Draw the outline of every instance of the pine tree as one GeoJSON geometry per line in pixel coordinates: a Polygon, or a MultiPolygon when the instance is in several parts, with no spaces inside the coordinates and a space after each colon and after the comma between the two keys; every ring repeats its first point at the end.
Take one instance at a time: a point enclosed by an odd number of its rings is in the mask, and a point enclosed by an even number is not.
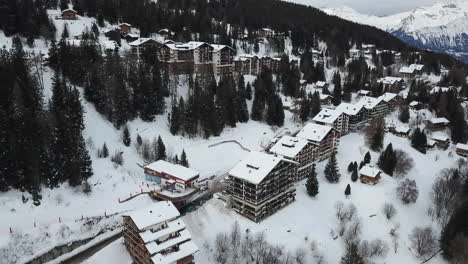
{"type": "Polygon", "coordinates": [[[67,24],[65,22],[63,29],[61,37],[62,39],[66,39],[69,38],[69,32],[67,24]]]}
{"type": "Polygon", "coordinates": [[[380,169],[387,174],[392,176],[395,168],[397,159],[395,151],[394,151],[391,142],[386,148],[384,152],[382,152],[380,156],[378,161],[378,165],[380,169]]]}
{"type": "Polygon", "coordinates": [[[337,72],[336,71],[333,77],[334,90],[333,91],[333,102],[335,106],[339,105],[341,103],[342,97],[342,92],[341,77],[339,73],[337,72]]]}
{"type": "Polygon", "coordinates": [[[130,133],[128,129],[128,125],[127,127],[125,124],[122,137],[122,140],[125,146],[130,146],[131,142],[131,138],[130,133]]]}
{"type": "Polygon", "coordinates": [[[352,172],[351,179],[354,183],[355,182],[358,180],[358,170],[357,166],[355,167],[354,167],[352,172]]]}
{"type": "Polygon", "coordinates": [[[371,156],[369,150],[365,155],[364,159],[364,163],[367,164],[369,164],[371,161],[371,156]]]}
{"type": "Polygon", "coordinates": [[[424,131],[422,131],[418,128],[416,128],[416,129],[411,136],[411,143],[412,147],[423,153],[426,153],[427,141],[427,137],[424,131]]]}
{"type": "Polygon", "coordinates": [[[410,118],[410,114],[408,106],[404,105],[405,106],[401,106],[399,112],[399,120],[403,123],[408,123],[410,118]]]}
{"type": "Polygon", "coordinates": [[[341,176],[338,170],[337,162],[336,158],[336,154],[334,151],[329,159],[327,164],[325,168],[325,176],[330,183],[338,183],[340,179],[341,176]]]}
{"type": "Polygon", "coordinates": [[[181,156],[180,161],[180,165],[187,167],[189,167],[189,164],[185,150],[183,150],[181,156]]]}
{"type": "Polygon", "coordinates": [[[136,140],[137,142],[137,146],[140,147],[141,146],[143,142],[141,137],[138,133],[136,140]]]}
{"type": "Polygon", "coordinates": [[[350,194],[351,196],[351,188],[349,183],[346,188],[344,193],[347,198],[350,194]]]}
{"type": "Polygon", "coordinates": [[[245,93],[246,91],[246,98],[247,100],[251,100],[252,98],[252,90],[250,82],[248,83],[247,84],[246,89],[245,93]]]}
{"type": "Polygon", "coordinates": [[[105,142],[102,147],[101,154],[103,158],[107,158],[109,155],[109,151],[105,142]]]}
{"type": "Polygon", "coordinates": [[[310,115],[311,117],[315,117],[321,110],[320,94],[317,92],[315,92],[312,97],[311,102],[311,111],[310,115]]]}
{"type": "Polygon", "coordinates": [[[345,256],[343,256],[341,260],[341,264],[363,264],[365,263],[363,258],[359,254],[357,245],[355,243],[351,243],[347,245],[345,256]]]}
{"type": "Polygon", "coordinates": [[[319,183],[317,177],[316,169],[315,166],[315,162],[311,167],[310,174],[309,172],[308,178],[306,182],[306,187],[308,195],[314,197],[319,193],[319,183]]]}
{"type": "Polygon", "coordinates": [[[311,109],[311,106],[310,101],[305,95],[302,99],[300,107],[300,113],[299,115],[302,122],[306,122],[309,118],[311,109]]]}
{"type": "Polygon", "coordinates": [[[156,159],[159,160],[166,160],[167,158],[166,152],[166,148],[163,142],[161,137],[159,135],[157,141],[156,159]]]}
{"type": "Polygon", "coordinates": [[[350,164],[349,164],[347,169],[350,174],[354,169],[355,162],[350,162],[350,164]]]}

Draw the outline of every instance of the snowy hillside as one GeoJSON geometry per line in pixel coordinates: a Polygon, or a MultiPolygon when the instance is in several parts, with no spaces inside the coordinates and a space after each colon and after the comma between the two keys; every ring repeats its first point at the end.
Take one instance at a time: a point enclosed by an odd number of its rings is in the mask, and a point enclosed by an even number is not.
{"type": "Polygon", "coordinates": [[[466,34],[468,27],[468,2],[461,0],[453,0],[449,1],[443,1],[432,6],[418,8],[411,12],[405,12],[388,16],[381,17],[370,15],[361,14],[351,8],[347,7],[328,9],[323,9],[326,13],[333,15],[358,23],[371,25],[389,32],[412,45],[421,48],[425,48],[450,54],[464,59],[468,58],[464,53],[468,51],[468,37],[466,34]]]}

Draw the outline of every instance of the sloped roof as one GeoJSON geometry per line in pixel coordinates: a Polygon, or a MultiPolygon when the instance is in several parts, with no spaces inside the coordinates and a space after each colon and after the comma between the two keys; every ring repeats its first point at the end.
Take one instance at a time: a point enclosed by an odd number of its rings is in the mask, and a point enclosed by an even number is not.
{"type": "Polygon", "coordinates": [[[198,172],[194,170],[177,164],[173,164],[163,160],[159,160],[157,161],[152,163],[145,166],[145,168],[161,173],[167,174],[173,176],[182,180],[187,181],[199,175],[199,172],[198,172]]]}
{"type": "Polygon", "coordinates": [[[359,170],[359,174],[361,174],[370,177],[375,177],[381,172],[380,170],[369,165],[365,165],[359,170]]]}

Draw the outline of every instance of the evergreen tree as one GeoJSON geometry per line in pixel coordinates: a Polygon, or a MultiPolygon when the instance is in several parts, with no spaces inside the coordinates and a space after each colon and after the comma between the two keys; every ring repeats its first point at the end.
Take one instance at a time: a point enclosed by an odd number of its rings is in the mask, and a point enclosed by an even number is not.
{"type": "Polygon", "coordinates": [[[246,91],[246,98],[247,100],[251,100],[252,98],[252,90],[250,82],[248,84],[247,82],[246,91]]]}
{"type": "Polygon", "coordinates": [[[358,250],[358,246],[354,243],[349,243],[346,248],[346,252],[344,256],[343,256],[341,260],[341,264],[364,264],[365,262],[362,256],[360,256],[358,250]]]}
{"type": "Polygon", "coordinates": [[[351,196],[351,188],[349,183],[346,188],[344,193],[347,198],[350,194],[351,196]]]}
{"type": "Polygon", "coordinates": [[[369,164],[371,161],[371,156],[369,150],[365,155],[364,159],[364,163],[367,164],[369,164]]]}
{"type": "Polygon", "coordinates": [[[101,154],[103,158],[107,158],[109,155],[109,151],[105,142],[102,147],[101,154]]]}
{"type": "Polygon", "coordinates": [[[399,114],[399,120],[403,123],[408,123],[410,118],[410,114],[408,106],[404,105],[400,107],[399,114]]]}
{"type": "Polygon", "coordinates": [[[336,158],[336,154],[334,151],[329,159],[327,164],[325,168],[325,176],[327,180],[331,183],[338,183],[340,179],[341,176],[338,170],[337,162],[336,158]]]}
{"type": "Polygon", "coordinates": [[[185,150],[183,150],[181,156],[180,161],[180,165],[184,166],[188,168],[189,166],[189,164],[185,150]]]}
{"type": "Polygon", "coordinates": [[[131,138],[130,133],[128,129],[128,125],[127,127],[125,124],[122,137],[122,140],[125,146],[130,146],[131,142],[131,138]]]}
{"type": "Polygon", "coordinates": [[[311,106],[310,101],[305,95],[302,99],[300,107],[300,111],[299,115],[300,119],[302,122],[306,122],[309,118],[311,109],[311,106]]]}
{"type": "Polygon", "coordinates": [[[180,126],[181,125],[179,121],[180,115],[176,100],[173,100],[172,103],[171,109],[172,109],[170,114],[168,116],[169,125],[170,131],[172,135],[176,135],[179,132],[180,126]]]}
{"type": "Polygon", "coordinates": [[[308,178],[306,182],[306,187],[308,195],[314,197],[319,193],[319,183],[317,177],[316,169],[315,166],[315,162],[311,167],[310,174],[309,172],[308,178]]]}
{"type": "Polygon", "coordinates": [[[156,158],[158,160],[166,160],[167,158],[166,152],[166,148],[163,142],[161,137],[159,135],[157,141],[156,158]]]}
{"type": "Polygon", "coordinates": [[[355,162],[350,162],[350,164],[349,164],[347,169],[350,174],[354,169],[355,162]]]}
{"type": "Polygon", "coordinates": [[[66,39],[69,38],[69,32],[68,28],[67,23],[65,23],[63,29],[61,37],[62,39],[66,39]]]}
{"type": "Polygon", "coordinates": [[[140,147],[141,146],[143,142],[141,137],[138,133],[136,140],[137,142],[137,146],[140,147]]]}
{"type": "Polygon", "coordinates": [[[354,167],[352,172],[351,179],[354,183],[355,182],[358,180],[358,170],[357,166],[355,167],[354,167]]]}
{"type": "Polygon", "coordinates": [[[333,102],[335,106],[339,105],[341,103],[342,97],[342,92],[341,77],[339,73],[340,72],[335,72],[334,76],[333,77],[334,90],[333,91],[333,102]]]}
{"type": "Polygon", "coordinates": [[[317,92],[315,92],[312,97],[311,102],[311,117],[315,117],[321,110],[320,94],[317,92]]]}
{"type": "Polygon", "coordinates": [[[418,128],[416,128],[411,137],[411,143],[412,147],[423,153],[426,153],[427,143],[427,137],[424,131],[423,131],[418,128]]]}
{"type": "Polygon", "coordinates": [[[397,160],[396,153],[393,149],[391,142],[386,148],[384,152],[382,152],[379,158],[378,163],[379,168],[384,172],[389,175],[393,176],[393,174],[396,164],[397,160]]]}

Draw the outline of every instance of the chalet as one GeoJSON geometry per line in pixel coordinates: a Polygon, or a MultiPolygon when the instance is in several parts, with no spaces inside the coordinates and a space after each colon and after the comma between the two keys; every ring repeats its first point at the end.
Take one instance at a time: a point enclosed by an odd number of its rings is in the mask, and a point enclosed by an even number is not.
{"type": "Polygon", "coordinates": [[[248,156],[238,163],[229,173],[229,186],[227,191],[231,198],[233,210],[254,222],[259,222],[282,208],[295,201],[295,195],[294,178],[296,167],[296,162],[275,155],[253,151],[248,154],[248,156]]]}
{"type": "Polygon", "coordinates": [[[339,144],[339,135],[337,131],[330,126],[326,126],[314,123],[308,123],[296,136],[307,140],[313,144],[318,148],[316,152],[315,159],[317,161],[322,161],[330,157],[336,150],[339,144]]]}
{"type": "Polygon", "coordinates": [[[262,29],[258,30],[258,37],[261,38],[266,38],[273,37],[275,32],[273,32],[275,31],[269,28],[260,28],[262,29]]]}
{"type": "Polygon", "coordinates": [[[369,120],[379,117],[384,117],[389,111],[389,107],[388,103],[383,100],[382,97],[376,98],[372,97],[368,97],[366,96],[361,99],[362,100],[359,102],[363,104],[367,111],[367,116],[369,120]]]}
{"type": "Polygon", "coordinates": [[[199,172],[183,166],[175,164],[173,164],[163,160],[159,160],[144,167],[144,171],[145,175],[147,181],[154,183],[170,191],[181,192],[185,192],[189,188],[197,187],[199,176],[199,172]]]}
{"type": "Polygon", "coordinates": [[[428,139],[427,141],[426,148],[428,149],[432,149],[436,147],[437,146],[437,142],[431,139],[428,139]]]}
{"type": "Polygon", "coordinates": [[[401,98],[398,94],[394,93],[385,92],[381,97],[388,105],[390,110],[392,110],[401,103],[401,98]]]}
{"type": "Polygon", "coordinates": [[[459,143],[456,146],[456,153],[460,156],[464,157],[468,157],[468,146],[467,144],[463,144],[459,143]]]}
{"type": "Polygon", "coordinates": [[[322,94],[321,92],[319,96],[320,98],[320,103],[323,105],[330,105],[332,104],[333,96],[326,94],[322,94]]]}
{"type": "Polygon", "coordinates": [[[376,51],[376,45],[374,44],[362,44],[362,46],[361,46],[363,51],[365,52],[372,53],[376,51]]]}
{"type": "Polygon", "coordinates": [[[450,138],[446,136],[438,134],[435,134],[431,136],[431,138],[434,142],[435,141],[437,147],[442,148],[440,149],[446,150],[450,145],[450,138]]]}
{"type": "Polygon", "coordinates": [[[297,181],[301,180],[307,177],[309,173],[314,160],[314,155],[316,151],[317,147],[305,139],[294,137],[288,136],[284,136],[276,142],[270,149],[269,152],[273,154],[280,155],[284,157],[294,161],[298,163],[297,168],[295,179],[297,181]]]}
{"type": "Polygon", "coordinates": [[[139,58],[144,50],[149,49],[153,49],[156,51],[163,45],[162,43],[156,40],[149,38],[140,38],[130,43],[129,44],[131,48],[131,52],[136,56],[139,58]]]}
{"type": "Polygon", "coordinates": [[[326,82],[322,81],[318,81],[315,83],[315,87],[318,89],[323,89],[327,88],[328,90],[329,84],[326,82]]]}
{"type": "Polygon", "coordinates": [[[397,93],[406,88],[406,84],[404,80],[401,78],[397,77],[393,77],[387,76],[388,77],[381,78],[378,82],[382,84],[383,88],[383,92],[388,92],[397,93]]]}
{"type": "Polygon", "coordinates": [[[77,12],[75,10],[71,9],[66,9],[61,12],[61,19],[66,20],[76,20],[77,18],[77,12]]]}
{"type": "Polygon", "coordinates": [[[397,125],[399,126],[390,127],[389,130],[392,133],[397,136],[404,137],[409,137],[411,130],[407,125],[397,125]]]}
{"type": "Polygon", "coordinates": [[[349,52],[349,57],[353,59],[359,59],[361,56],[361,51],[358,49],[350,49],[349,52]]]}
{"type": "Polygon", "coordinates": [[[354,104],[346,103],[343,102],[335,109],[345,114],[349,117],[349,131],[357,131],[362,128],[366,124],[367,120],[367,112],[362,103],[357,102],[359,103],[354,104]]]}
{"type": "Polygon", "coordinates": [[[210,44],[213,48],[212,55],[213,67],[213,71],[216,76],[223,76],[232,74],[234,70],[235,65],[234,64],[234,56],[236,52],[232,47],[224,45],[220,45],[210,44]]]}
{"type": "Polygon", "coordinates": [[[423,71],[424,67],[424,65],[418,64],[412,64],[410,65],[401,67],[399,71],[400,75],[404,78],[413,78],[418,75],[421,75],[423,71]]]}
{"type": "Polygon", "coordinates": [[[423,109],[423,104],[417,101],[412,101],[411,103],[410,101],[409,107],[410,109],[415,110],[419,110],[423,109]]]}
{"type": "Polygon", "coordinates": [[[366,90],[362,90],[362,89],[358,91],[358,95],[361,96],[369,96],[371,95],[371,91],[366,90]]]}
{"type": "Polygon", "coordinates": [[[450,121],[445,118],[441,117],[443,118],[435,118],[422,121],[426,124],[426,128],[431,131],[439,131],[445,129],[449,125],[450,121]]]}
{"type": "Polygon", "coordinates": [[[301,89],[305,89],[307,86],[308,85],[306,80],[302,79],[298,82],[300,83],[300,87],[301,89]]]}
{"type": "Polygon", "coordinates": [[[160,34],[163,38],[168,39],[166,38],[171,38],[172,36],[172,31],[168,30],[170,29],[165,28],[158,31],[159,36],[160,34]]]}
{"type": "Polygon", "coordinates": [[[322,52],[318,51],[319,50],[312,49],[312,52],[311,50],[313,60],[321,60],[322,58],[322,52]]]}
{"type": "Polygon", "coordinates": [[[359,171],[360,181],[363,183],[371,185],[375,185],[376,184],[380,181],[382,172],[378,169],[368,165],[364,165],[359,171]]]}
{"type": "Polygon", "coordinates": [[[343,112],[341,111],[330,109],[323,109],[313,118],[312,122],[316,123],[317,124],[329,126],[333,127],[338,132],[340,136],[348,134],[349,130],[349,116],[343,112]]]}
{"type": "Polygon", "coordinates": [[[122,35],[123,36],[128,35],[126,34],[130,33],[132,26],[130,24],[126,23],[123,23],[118,26],[119,30],[122,35]]]}
{"type": "Polygon", "coordinates": [[[135,33],[129,33],[125,35],[124,38],[127,42],[128,43],[130,43],[139,39],[140,37],[140,35],[135,33]]]}
{"type": "Polygon", "coordinates": [[[184,221],[180,217],[180,213],[172,203],[167,201],[161,201],[146,207],[123,214],[123,231],[124,243],[134,263],[139,264],[166,264],[170,263],[185,264],[194,264],[194,255],[199,249],[193,241],[184,221]]]}

